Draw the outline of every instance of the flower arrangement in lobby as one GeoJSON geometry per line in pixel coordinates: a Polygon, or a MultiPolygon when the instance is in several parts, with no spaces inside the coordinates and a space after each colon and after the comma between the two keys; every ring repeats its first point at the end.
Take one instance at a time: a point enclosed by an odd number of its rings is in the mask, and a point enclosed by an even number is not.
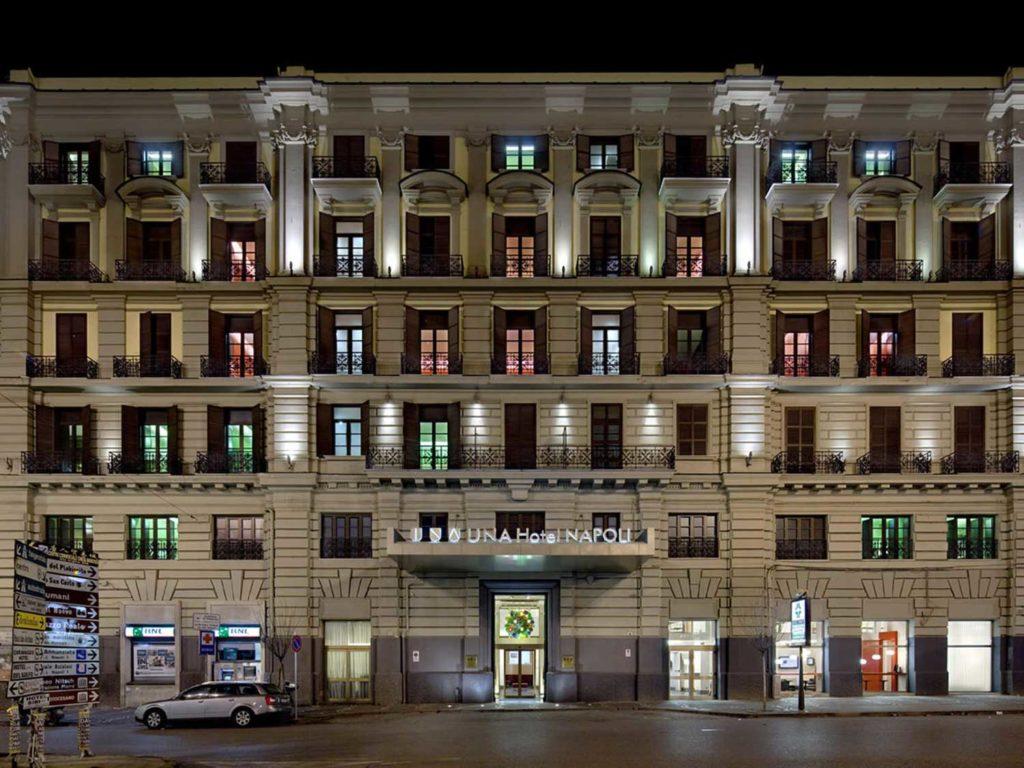
{"type": "Polygon", "coordinates": [[[504,627],[505,631],[509,637],[517,639],[524,638],[531,636],[535,628],[535,622],[532,613],[526,609],[515,609],[509,611],[506,617],[504,627]]]}

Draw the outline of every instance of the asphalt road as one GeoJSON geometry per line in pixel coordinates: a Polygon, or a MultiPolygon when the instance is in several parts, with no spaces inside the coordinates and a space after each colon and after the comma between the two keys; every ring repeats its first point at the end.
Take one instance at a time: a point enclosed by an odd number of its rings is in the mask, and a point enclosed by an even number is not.
{"type": "MultiPolygon", "coordinates": [[[[223,727],[180,727],[154,732],[129,722],[93,726],[93,745],[96,755],[158,756],[198,765],[259,767],[288,765],[342,768],[398,766],[415,768],[423,766],[509,768],[615,767],[762,768],[773,765],[788,768],[920,768],[995,768],[1024,766],[1024,715],[989,715],[912,717],[775,718],[739,719],[659,712],[603,711],[475,712],[376,715],[344,718],[330,723],[262,727],[245,731],[223,727]]],[[[64,726],[46,731],[47,753],[71,754],[75,747],[75,728],[64,726]]]]}

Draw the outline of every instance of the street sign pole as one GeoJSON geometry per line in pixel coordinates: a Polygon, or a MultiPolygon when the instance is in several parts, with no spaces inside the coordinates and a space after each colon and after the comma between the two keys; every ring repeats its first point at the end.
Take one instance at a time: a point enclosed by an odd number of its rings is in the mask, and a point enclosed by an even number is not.
{"type": "Polygon", "coordinates": [[[298,720],[298,656],[302,646],[302,641],[300,635],[293,635],[291,642],[291,646],[293,653],[293,683],[294,687],[293,696],[293,719],[298,720]]]}
{"type": "Polygon", "coordinates": [[[798,711],[805,712],[804,667],[803,650],[811,641],[810,606],[806,593],[801,593],[791,600],[791,645],[797,646],[798,654],[798,711]]]}

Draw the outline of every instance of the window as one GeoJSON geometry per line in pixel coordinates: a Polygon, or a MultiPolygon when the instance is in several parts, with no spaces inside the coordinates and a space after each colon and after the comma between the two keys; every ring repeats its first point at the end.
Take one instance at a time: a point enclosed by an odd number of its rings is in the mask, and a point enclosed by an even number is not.
{"type": "Polygon", "coordinates": [[[450,167],[449,150],[449,136],[422,136],[418,138],[419,148],[419,168],[427,169],[436,168],[446,168],[450,167]]]}
{"type": "Polygon", "coordinates": [[[619,144],[618,139],[591,139],[590,146],[590,170],[614,169],[618,168],[619,162],[619,144]]]}
{"type": "Polygon", "coordinates": [[[64,471],[77,473],[82,471],[85,457],[84,434],[84,428],[80,409],[59,409],[55,415],[56,428],[55,445],[64,471]]]}
{"type": "Polygon", "coordinates": [[[505,170],[535,170],[535,141],[532,137],[524,138],[506,137],[505,141],[505,170]]]}
{"type": "Polygon", "coordinates": [[[811,407],[785,408],[785,436],[786,468],[787,472],[814,472],[816,468],[815,455],[815,409],[811,407]]]}
{"type": "Polygon", "coordinates": [[[708,419],[708,405],[684,405],[677,405],[678,456],[703,456],[707,454],[708,419]]]}
{"type": "Polygon", "coordinates": [[[358,314],[336,314],[335,319],[335,339],[336,361],[335,372],[339,374],[352,375],[362,374],[364,370],[362,316],[358,314]]]}
{"type": "Polygon", "coordinates": [[[619,513],[593,513],[592,518],[592,525],[593,529],[610,530],[618,531],[621,527],[621,517],[619,513]]]}
{"type": "Polygon", "coordinates": [[[153,149],[143,149],[143,171],[145,175],[154,176],[173,176],[174,152],[168,149],[151,148],[153,149]]]}
{"type": "Polygon", "coordinates": [[[541,533],[545,531],[545,516],[543,512],[495,512],[495,527],[498,534],[506,532],[514,539],[520,531],[526,534],[541,533]]]}
{"type": "Polygon", "coordinates": [[[949,620],[948,625],[948,641],[947,667],[949,678],[949,692],[988,692],[992,690],[992,653],[993,637],[991,621],[959,621],[949,620]]]}
{"type": "Polygon", "coordinates": [[[676,239],[675,248],[677,277],[698,277],[704,275],[704,229],[702,220],[694,218],[677,218],[676,223],[676,239]]]}
{"type": "Polygon", "coordinates": [[[618,404],[594,404],[592,407],[591,422],[592,469],[621,469],[623,458],[622,443],[623,437],[622,406],[618,404]]]}
{"type": "Polygon", "coordinates": [[[989,559],[997,557],[996,534],[995,536],[996,517],[987,515],[952,515],[946,517],[947,527],[947,559],[989,559]]]}
{"type": "Polygon", "coordinates": [[[620,371],[620,314],[595,314],[592,318],[592,350],[591,373],[601,375],[617,375],[620,371]]]}
{"type": "Polygon", "coordinates": [[[890,221],[864,221],[866,257],[868,263],[872,265],[889,264],[893,263],[895,259],[895,221],[890,221]]]}
{"type": "Polygon", "coordinates": [[[142,258],[145,262],[158,263],[170,263],[172,259],[172,225],[168,223],[143,222],[142,258]]]}
{"type": "Polygon", "coordinates": [[[362,456],[362,429],[361,408],[357,406],[340,406],[334,408],[334,456],[362,456]]]}
{"type": "Polygon", "coordinates": [[[535,222],[533,218],[519,217],[509,217],[505,219],[506,233],[505,241],[506,259],[506,277],[515,277],[530,278],[534,277],[535,251],[535,222]]]}
{"type": "Polygon", "coordinates": [[[420,316],[421,320],[420,337],[420,373],[424,375],[447,375],[449,371],[449,338],[448,313],[423,312],[420,316]]]}
{"type": "Polygon", "coordinates": [[[263,518],[259,516],[217,516],[215,520],[215,531],[213,555],[215,559],[248,560],[261,560],[263,556],[263,518]]]}
{"type": "Polygon", "coordinates": [[[776,559],[827,559],[826,526],[826,517],[820,516],[800,515],[802,516],[777,516],[776,521],[776,559]]]}
{"type": "Polygon", "coordinates": [[[335,220],[335,246],[337,273],[340,276],[364,276],[364,237],[363,224],[361,220],[335,220]]]}
{"type": "Polygon", "coordinates": [[[861,518],[862,532],[862,558],[867,559],[912,559],[911,516],[865,516],[861,518]]]}
{"type": "Polygon", "coordinates": [[[807,179],[807,172],[811,159],[810,146],[801,144],[792,144],[782,149],[780,153],[780,159],[782,174],[781,181],[785,183],[805,183],[807,179]]]}
{"type": "Polygon", "coordinates": [[[329,702],[367,702],[371,700],[371,621],[325,621],[324,626],[324,641],[326,658],[327,698],[329,702]]]}
{"type": "Polygon", "coordinates": [[[77,516],[54,515],[45,517],[46,535],[46,545],[60,549],[79,550],[91,553],[93,549],[93,517],[77,516]]]}
{"type": "Polygon", "coordinates": [[[954,221],[949,223],[950,228],[949,243],[950,250],[948,255],[951,262],[960,264],[977,262],[978,258],[978,225],[973,222],[954,221]]]}
{"type": "Polygon", "coordinates": [[[590,263],[589,267],[591,276],[599,276],[618,275],[622,270],[621,245],[621,218],[614,216],[590,216],[590,263]]]}
{"type": "Polygon", "coordinates": [[[253,320],[250,316],[243,317],[228,317],[227,322],[227,356],[228,370],[231,376],[238,377],[250,377],[255,375],[255,334],[253,328],[253,320]]]}
{"type": "Polygon", "coordinates": [[[535,373],[535,333],[532,313],[524,312],[512,312],[507,315],[506,342],[506,363],[505,372],[509,375],[531,375],[535,373]]]}
{"type": "Polygon", "coordinates": [[[419,526],[421,535],[423,541],[434,542],[443,542],[448,540],[448,513],[420,513],[419,518],[419,526]]]}
{"type": "Polygon", "coordinates": [[[717,515],[710,514],[671,513],[668,522],[668,556],[676,558],[709,557],[718,557],[717,522],[717,515]]]}
{"type": "Polygon", "coordinates": [[[824,655],[824,622],[812,620],[809,624],[810,645],[796,648],[792,644],[792,621],[777,621],[775,625],[775,642],[774,675],[778,682],[778,690],[782,697],[798,694],[800,676],[799,672],[800,654],[803,658],[803,679],[804,691],[808,694],[822,692],[825,672],[824,655]]]}
{"type": "Polygon", "coordinates": [[[670,669],[670,698],[714,698],[716,691],[716,659],[717,639],[716,622],[711,620],[683,620],[668,622],[668,642],[670,669]]]}
{"type": "Polygon", "coordinates": [[[255,280],[257,268],[256,263],[256,229],[253,223],[231,223],[228,228],[228,245],[230,260],[230,282],[246,282],[255,280]]]}
{"type": "Polygon", "coordinates": [[[869,452],[872,471],[887,472],[899,472],[901,468],[901,410],[899,406],[871,406],[869,410],[869,452]]]}
{"type": "Polygon", "coordinates": [[[88,222],[58,222],[58,258],[63,261],[89,262],[90,258],[90,247],[89,238],[90,226],[88,222]]]}
{"type": "Polygon", "coordinates": [[[702,356],[705,350],[706,332],[704,327],[705,321],[705,315],[701,312],[679,312],[677,316],[676,347],[675,352],[677,360],[687,360],[702,356]]]}
{"type": "Polygon", "coordinates": [[[864,154],[865,176],[882,176],[892,174],[894,168],[895,148],[890,144],[868,144],[864,154]]]}
{"type": "Polygon", "coordinates": [[[177,559],[178,547],[178,518],[170,516],[154,517],[132,516],[128,522],[128,536],[127,559],[138,560],[170,560],[177,559]]]}
{"type": "Polygon", "coordinates": [[[787,327],[784,333],[783,344],[783,374],[789,376],[809,376],[811,372],[812,326],[811,319],[804,317],[787,318],[787,327]]]}
{"type": "Polygon", "coordinates": [[[321,558],[365,558],[372,557],[372,517],[368,514],[334,514],[322,516],[321,558]]]}
{"type": "MultiPolygon", "coordinates": [[[[227,413],[225,428],[225,443],[229,466],[234,466],[236,461],[240,464],[251,463],[253,451],[253,434],[252,413],[248,410],[232,410],[227,413]]],[[[252,471],[241,469],[237,471],[252,471]]]]}
{"type": "Polygon", "coordinates": [[[986,459],[985,444],[985,406],[954,406],[954,455],[956,472],[980,472],[985,470],[986,459]]]}
{"type": "Polygon", "coordinates": [[[447,418],[446,414],[434,414],[432,408],[426,407],[421,410],[421,418],[419,426],[420,469],[443,470],[447,469],[449,460],[448,451],[449,439],[447,418]]]}
{"type": "Polygon", "coordinates": [[[169,472],[169,429],[167,412],[160,410],[144,411],[141,425],[142,461],[143,471],[149,473],[169,472]]]}
{"type": "Polygon", "coordinates": [[[891,370],[892,361],[897,353],[897,319],[892,316],[879,316],[871,315],[869,319],[870,329],[868,335],[869,372],[873,375],[888,375],[891,370]]]}
{"type": "Polygon", "coordinates": [[[68,149],[63,152],[63,175],[66,183],[75,184],[84,184],[89,183],[90,169],[89,153],[87,149],[68,149]]]}
{"type": "Polygon", "coordinates": [[[783,270],[797,272],[811,262],[812,223],[805,221],[782,221],[775,224],[782,223],[782,241],[781,264],[783,270]]]}

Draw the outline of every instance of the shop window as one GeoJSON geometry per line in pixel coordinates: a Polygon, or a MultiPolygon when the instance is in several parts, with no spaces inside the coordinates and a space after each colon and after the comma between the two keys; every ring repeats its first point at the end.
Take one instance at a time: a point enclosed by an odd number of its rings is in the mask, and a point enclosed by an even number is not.
{"type": "Polygon", "coordinates": [[[60,549],[79,550],[92,553],[93,549],[93,518],[89,516],[76,516],[54,515],[45,518],[46,532],[46,545],[60,549]]]}
{"type": "Polygon", "coordinates": [[[170,560],[177,559],[178,547],[178,520],[177,516],[145,517],[134,517],[129,517],[128,530],[127,560],[170,560]]]}
{"type": "Polygon", "coordinates": [[[948,621],[948,653],[947,658],[950,693],[959,692],[988,692],[992,690],[992,621],[954,621],[948,621]]]}
{"type": "Polygon", "coordinates": [[[143,684],[174,684],[176,680],[176,666],[177,662],[174,639],[175,629],[173,625],[126,625],[124,634],[130,647],[131,661],[131,682],[143,684]]]}
{"type": "Polygon", "coordinates": [[[791,645],[791,621],[776,622],[775,634],[774,691],[776,697],[798,694],[799,689],[799,668],[800,654],[803,655],[805,694],[813,694],[822,692],[824,668],[824,622],[811,620],[810,625],[810,645],[803,647],[795,647],[791,645]]]}
{"type": "Polygon", "coordinates": [[[864,693],[883,693],[904,692],[908,691],[908,647],[909,625],[907,621],[862,621],[862,646],[860,663],[864,693]]]}
{"type": "Polygon", "coordinates": [[[324,628],[324,638],[326,657],[327,697],[329,702],[358,702],[371,700],[371,623],[367,621],[326,621],[324,628]]]}
{"type": "Polygon", "coordinates": [[[683,620],[669,622],[668,628],[669,634],[668,642],[670,667],[669,689],[671,698],[714,698],[716,694],[716,679],[717,623],[712,620],[683,620]]]}

